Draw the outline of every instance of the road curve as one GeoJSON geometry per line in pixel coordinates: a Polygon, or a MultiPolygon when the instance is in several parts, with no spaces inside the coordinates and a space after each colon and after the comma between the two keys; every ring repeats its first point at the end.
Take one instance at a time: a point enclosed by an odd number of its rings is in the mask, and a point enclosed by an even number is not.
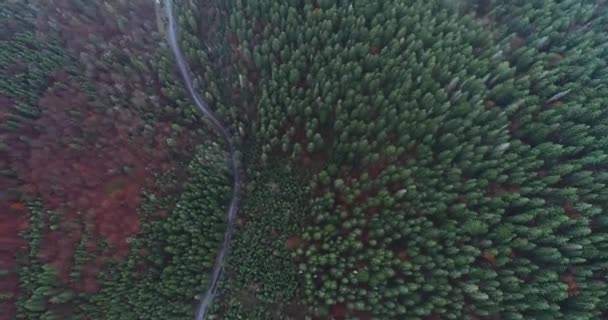
{"type": "Polygon", "coordinates": [[[238,167],[236,149],[232,138],[229,132],[209,107],[202,100],[199,94],[195,91],[190,73],[189,67],[179,46],[177,38],[177,25],[175,21],[173,10],[172,0],[165,1],[166,14],[168,19],[168,25],[167,30],[170,46],[177,64],[185,86],[189,94],[198,108],[204,115],[216,128],[220,133],[228,148],[229,156],[229,165],[231,168],[233,179],[232,196],[227,213],[227,225],[222,243],[217,254],[211,277],[211,281],[201,300],[196,316],[195,320],[204,320],[216,291],[220,275],[223,268],[224,262],[234,230],[234,224],[238,208],[241,182],[241,178],[238,167]]]}

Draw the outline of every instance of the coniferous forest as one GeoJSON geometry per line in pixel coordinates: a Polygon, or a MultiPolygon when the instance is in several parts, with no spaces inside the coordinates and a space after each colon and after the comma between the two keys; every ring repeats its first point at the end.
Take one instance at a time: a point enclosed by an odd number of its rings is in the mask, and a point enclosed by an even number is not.
{"type": "Polygon", "coordinates": [[[209,288],[215,288],[204,319],[236,319],[573,320],[608,320],[608,3],[604,0],[206,0],[0,0],[0,320],[24,319],[61,320],[196,319],[209,288]],[[183,53],[193,88],[217,118],[206,116],[191,95],[169,40],[168,11],[174,12],[177,44],[183,53]],[[236,198],[238,207],[234,221],[226,214],[236,198]]]}

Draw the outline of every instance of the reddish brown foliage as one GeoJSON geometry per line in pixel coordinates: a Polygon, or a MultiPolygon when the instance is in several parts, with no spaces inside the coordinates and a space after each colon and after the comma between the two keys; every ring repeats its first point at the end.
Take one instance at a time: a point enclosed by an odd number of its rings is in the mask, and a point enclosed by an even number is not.
{"type": "Polygon", "coordinates": [[[351,313],[353,317],[357,318],[355,319],[365,320],[369,320],[376,319],[372,313],[368,311],[352,311],[351,313]]]}
{"type": "Polygon", "coordinates": [[[427,320],[441,320],[441,318],[439,314],[437,313],[433,313],[430,315],[425,317],[424,319],[427,320]]]}
{"type": "MultiPolygon", "coordinates": [[[[27,243],[24,239],[19,236],[20,232],[28,228],[28,223],[27,216],[24,211],[19,215],[10,214],[6,207],[0,207],[0,270],[8,270],[9,274],[4,276],[0,276],[0,292],[7,292],[15,294],[19,291],[19,283],[15,261],[17,253],[26,249],[27,243]]],[[[0,310],[3,310],[3,315],[0,315],[0,319],[10,319],[14,311],[13,300],[0,301],[0,310]]]]}
{"type": "Polygon", "coordinates": [[[366,210],[368,216],[371,217],[379,213],[380,212],[380,208],[375,207],[371,207],[366,210]]]}
{"type": "Polygon", "coordinates": [[[545,109],[556,108],[564,105],[565,104],[561,101],[558,100],[551,102],[543,106],[545,109]]]}
{"type": "Polygon", "coordinates": [[[367,172],[370,177],[370,178],[374,178],[378,176],[387,168],[389,164],[388,161],[381,159],[377,161],[368,165],[367,170],[367,172]]]}
{"type": "Polygon", "coordinates": [[[403,262],[407,262],[411,261],[411,260],[409,256],[405,250],[398,252],[397,255],[398,259],[403,262]]]}
{"type": "Polygon", "coordinates": [[[490,183],[486,188],[486,195],[489,197],[496,197],[502,195],[506,193],[514,193],[519,192],[520,188],[518,186],[510,185],[505,185],[494,183],[490,183]]]}
{"type": "MultiPolygon", "coordinates": [[[[124,166],[134,167],[131,179],[131,189],[141,188],[145,182],[141,177],[141,165],[131,151],[124,132],[128,123],[123,123],[124,129],[109,119],[105,120],[88,105],[85,98],[77,92],[66,91],[54,95],[49,93],[39,101],[43,116],[37,123],[46,129],[46,133],[31,142],[32,149],[30,157],[17,168],[19,173],[28,183],[24,191],[40,196],[47,208],[60,211],[62,215],[62,224],[59,231],[49,233],[43,246],[40,257],[43,261],[52,263],[58,270],[61,277],[65,280],[70,271],[73,252],[81,237],[81,228],[70,221],[79,221],[81,213],[97,222],[97,230],[110,244],[116,246],[116,256],[124,256],[127,252],[126,238],[138,231],[138,219],[133,207],[123,206],[123,201],[133,206],[139,202],[137,192],[126,194],[120,199],[105,192],[107,185],[113,182],[124,166]],[[67,105],[77,111],[88,110],[76,119],[69,115],[67,105]]],[[[144,144],[140,143],[132,147],[139,147],[144,144]]]]}
{"type": "Polygon", "coordinates": [[[287,240],[285,244],[287,248],[291,249],[295,249],[299,247],[302,243],[303,241],[301,237],[297,236],[293,236],[288,239],[287,240]]]}
{"type": "Polygon", "coordinates": [[[375,56],[376,56],[381,54],[381,49],[377,47],[374,46],[370,46],[368,50],[368,54],[375,56]]]}
{"type": "Polygon", "coordinates": [[[8,110],[13,107],[14,103],[15,102],[11,99],[7,97],[0,95],[0,124],[2,124],[6,118],[6,114],[5,111],[8,110]]]}
{"type": "MultiPolygon", "coordinates": [[[[28,228],[28,213],[24,200],[39,198],[46,209],[52,209],[60,213],[56,231],[43,230],[40,259],[56,267],[65,285],[87,293],[97,291],[96,277],[110,259],[124,257],[129,249],[128,239],[139,231],[139,220],[135,211],[141,200],[139,194],[143,187],[158,193],[158,187],[153,184],[152,173],[161,174],[173,165],[165,139],[170,136],[170,125],[166,123],[151,123],[154,136],[148,138],[141,135],[143,126],[142,115],[132,110],[152,109],[154,100],[159,105],[170,104],[157,95],[161,88],[155,73],[135,72],[121,67],[129,57],[116,50],[117,46],[147,64],[155,54],[158,43],[155,38],[153,16],[149,15],[152,2],[141,0],[114,4],[118,12],[128,16],[126,28],[121,32],[118,27],[116,15],[96,9],[100,14],[94,17],[74,7],[76,3],[66,0],[51,0],[39,3],[41,7],[36,16],[37,35],[43,40],[48,30],[52,29],[62,36],[66,47],[72,56],[80,60],[84,76],[91,80],[99,93],[95,106],[91,105],[79,90],[79,84],[70,82],[66,72],[57,71],[47,80],[50,88],[55,81],[61,83],[63,89],[48,92],[38,101],[42,114],[40,119],[22,123],[22,128],[3,136],[7,152],[0,150],[0,167],[15,170],[16,177],[0,176],[0,269],[16,270],[15,256],[27,251],[27,242],[18,235],[28,228]],[[94,257],[82,266],[82,283],[67,283],[67,277],[72,268],[74,248],[80,243],[85,229],[93,231],[85,245],[86,251],[94,257]],[[98,106],[112,106],[109,96],[117,97],[133,105],[130,111],[124,110],[112,116],[99,111],[98,106]],[[111,245],[111,250],[102,249],[96,244],[101,238],[111,245]],[[34,125],[44,130],[40,134],[34,130],[34,125]],[[111,63],[98,63],[110,59],[111,63]]],[[[18,279],[15,273],[0,277],[0,290],[18,294],[18,279]]],[[[5,121],[14,103],[12,99],[0,96],[0,124],[5,121]]],[[[14,301],[0,302],[0,319],[14,319],[14,301]]],[[[176,139],[178,151],[185,151],[191,135],[180,134],[176,139]]],[[[9,73],[19,73],[25,66],[19,63],[9,66],[9,73]]]]}
{"type": "Polygon", "coordinates": [[[563,56],[559,54],[555,54],[547,60],[548,64],[552,66],[557,64],[562,60],[565,58],[563,56]]]}
{"type": "Polygon", "coordinates": [[[359,260],[354,263],[354,265],[355,269],[359,270],[364,268],[368,266],[369,262],[365,260],[359,260]]]}
{"type": "Polygon", "coordinates": [[[461,193],[456,197],[457,202],[460,203],[467,204],[468,202],[465,195],[461,193]]]}
{"type": "Polygon", "coordinates": [[[485,105],[486,109],[489,109],[497,105],[496,104],[494,101],[490,100],[485,100],[484,103],[484,107],[485,105]]]}
{"type": "MultiPolygon", "coordinates": [[[[73,286],[88,293],[97,290],[96,278],[107,262],[108,258],[121,258],[127,256],[129,249],[128,239],[139,231],[139,220],[136,210],[141,202],[140,193],[143,187],[154,191],[153,173],[161,173],[171,167],[168,147],[165,140],[169,133],[169,125],[165,123],[150,124],[157,134],[150,139],[140,136],[144,123],[139,116],[128,110],[123,110],[111,116],[97,112],[77,90],[73,89],[76,85],[72,84],[64,89],[49,91],[40,100],[39,104],[42,114],[36,124],[46,129],[44,133],[30,141],[30,153],[19,153],[20,161],[15,161],[12,166],[26,184],[20,188],[24,193],[41,198],[45,207],[61,213],[59,230],[47,233],[41,248],[40,259],[44,262],[51,263],[58,271],[61,278],[66,285],[71,271],[74,251],[82,236],[84,223],[92,223],[93,235],[86,244],[87,252],[98,256],[83,267],[82,283],[73,286]],[[99,238],[104,239],[113,250],[104,252],[94,244],[99,238]]],[[[178,145],[182,145],[186,136],[178,136],[178,145]]],[[[23,205],[13,202],[12,209],[20,209],[23,205]]]]}
{"type": "Polygon", "coordinates": [[[359,241],[364,244],[368,244],[369,240],[369,228],[367,227],[363,227],[362,230],[361,234],[359,238],[359,241]]]}
{"type": "MultiPolygon", "coordinates": [[[[4,292],[11,293],[15,295],[19,293],[19,281],[17,273],[16,257],[27,250],[27,242],[19,234],[28,228],[28,214],[27,209],[23,203],[18,201],[18,195],[16,190],[19,185],[19,180],[5,175],[0,175],[0,270],[8,270],[8,274],[0,277],[0,292],[4,292]]],[[[4,169],[11,168],[14,161],[13,156],[22,154],[26,151],[23,146],[25,144],[19,140],[16,135],[5,134],[3,142],[7,145],[6,151],[0,151],[0,168],[4,169]]],[[[0,302],[0,319],[12,319],[14,316],[15,308],[14,299],[8,299],[0,302]]],[[[14,104],[13,100],[0,95],[0,110],[10,110],[14,104]]],[[[5,113],[0,112],[0,124],[5,120],[5,113]]]]}
{"type": "Polygon", "coordinates": [[[25,205],[22,203],[18,202],[14,202],[10,204],[9,207],[11,210],[20,211],[22,211],[26,209],[25,205]]]}
{"type": "Polygon", "coordinates": [[[576,296],[581,293],[577,285],[575,277],[571,269],[567,274],[561,276],[561,280],[567,284],[567,291],[568,297],[571,297],[576,296]]]}
{"type": "Polygon", "coordinates": [[[320,10],[320,6],[317,1],[313,1],[312,7],[313,5],[313,11],[314,13],[318,13],[320,10]]]}
{"type": "Polygon", "coordinates": [[[572,204],[568,203],[564,204],[562,206],[567,216],[571,218],[575,218],[580,217],[580,215],[576,209],[572,204]]]}
{"type": "Polygon", "coordinates": [[[509,130],[510,135],[514,136],[517,132],[520,126],[519,122],[515,120],[512,120],[509,124],[508,128],[509,130]]]}
{"type": "Polygon", "coordinates": [[[253,29],[256,34],[262,34],[265,28],[265,25],[263,21],[261,20],[257,20],[255,24],[253,29]]]}
{"type": "Polygon", "coordinates": [[[514,36],[511,40],[511,48],[514,50],[521,48],[525,43],[525,39],[521,37],[517,36],[514,36]]]}
{"type": "Polygon", "coordinates": [[[482,252],[481,257],[485,260],[489,262],[492,266],[496,266],[496,257],[494,254],[487,252],[483,251],[485,252],[482,252]]]}
{"type": "Polygon", "coordinates": [[[334,319],[338,320],[345,319],[346,315],[346,310],[347,312],[346,306],[342,303],[337,303],[339,304],[334,304],[331,308],[331,313],[334,319]]]}

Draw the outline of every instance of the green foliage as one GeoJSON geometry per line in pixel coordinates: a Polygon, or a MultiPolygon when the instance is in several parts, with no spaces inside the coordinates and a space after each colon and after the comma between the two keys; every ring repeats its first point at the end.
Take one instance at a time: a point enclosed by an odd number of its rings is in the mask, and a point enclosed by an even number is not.
{"type": "Polygon", "coordinates": [[[18,110],[25,116],[32,115],[36,109],[32,109],[36,105],[39,92],[46,87],[46,79],[50,72],[54,71],[57,67],[65,63],[66,61],[61,48],[48,43],[39,41],[34,33],[26,31],[15,34],[13,38],[8,41],[0,41],[0,62],[3,67],[3,74],[8,75],[0,80],[0,93],[6,96],[21,100],[30,104],[26,105],[17,106],[18,110]],[[24,70],[16,71],[22,67],[24,70]]]}
{"type": "Polygon", "coordinates": [[[10,292],[0,292],[0,301],[9,300],[13,299],[14,298],[14,294],[10,292]]]}
{"type": "Polygon", "coordinates": [[[440,1],[328,1],[314,2],[233,1],[229,20],[241,48],[253,53],[257,73],[262,76],[257,111],[260,124],[256,133],[263,160],[276,153],[291,156],[295,164],[320,168],[310,183],[312,222],[301,235],[305,242],[295,258],[302,272],[306,302],[329,309],[345,306],[352,317],[370,313],[380,319],[419,319],[435,315],[447,319],[496,316],[507,319],[549,318],[554,319],[596,319],[607,309],[605,271],[606,225],[597,223],[606,205],[606,112],[603,108],[607,94],[605,8],[594,1],[540,1],[486,2],[449,6],[440,1]]]}
{"type": "MultiPolygon", "coordinates": [[[[215,253],[221,241],[225,225],[225,211],[230,195],[230,181],[225,163],[225,156],[221,145],[210,142],[197,148],[195,156],[188,167],[189,178],[176,204],[168,218],[152,222],[145,226],[141,234],[132,241],[131,254],[125,262],[117,263],[100,277],[103,287],[100,292],[90,298],[94,308],[90,312],[100,318],[109,319],[134,319],[139,318],[162,319],[184,319],[193,317],[192,306],[197,296],[204,291],[208,283],[208,277],[215,260],[215,253]]],[[[144,210],[171,209],[166,207],[172,201],[154,197],[147,200],[144,210]]]]}
{"type": "MultiPolygon", "coordinates": [[[[222,14],[224,3],[220,1],[209,1],[208,8],[201,12],[194,1],[184,1],[176,5],[174,9],[178,18],[180,45],[192,70],[195,88],[202,98],[233,132],[233,137],[240,138],[245,134],[244,128],[250,125],[246,123],[248,114],[252,111],[246,109],[249,103],[246,99],[254,99],[244,76],[237,72],[225,72],[233,68],[228,49],[225,45],[224,28],[224,18],[222,14]],[[201,23],[206,27],[201,29],[201,23]]],[[[180,115],[176,121],[192,124],[207,121],[192,102],[179,78],[174,77],[175,60],[167,47],[160,61],[159,76],[163,83],[162,92],[176,104],[175,109],[167,111],[180,115]]]]}
{"type": "Polygon", "coordinates": [[[44,265],[38,268],[30,270],[29,277],[26,288],[30,290],[29,297],[22,303],[23,313],[17,316],[29,318],[28,319],[41,317],[47,310],[47,304],[55,298],[53,296],[59,284],[56,271],[51,265],[44,265]]]}
{"type": "Polygon", "coordinates": [[[40,246],[44,239],[44,235],[48,229],[47,219],[56,215],[55,213],[44,209],[39,201],[35,201],[28,204],[28,210],[30,213],[29,222],[30,228],[21,235],[28,240],[29,246],[29,254],[25,257],[21,257],[21,265],[19,269],[20,293],[17,297],[17,306],[18,312],[16,316],[20,319],[60,319],[50,305],[58,306],[73,302],[77,307],[85,305],[85,301],[76,296],[75,292],[66,288],[65,284],[59,278],[58,273],[54,266],[48,264],[44,264],[39,260],[40,246]]]}
{"type": "Polygon", "coordinates": [[[65,303],[73,299],[74,297],[74,292],[72,291],[65,291],[53,296],[49,301],[51,303],[56,304],[60,304],[65,303]]]}
{"type": "Polygon", "coordinates": [[[0,124],[0,141],[5,139],[6,131],[11,132],[26,125],[31,126],[31,122],[39,116],[40,111],[37,106],[39,97],[49,84],[49,75],[59,67],[66,64],[68,60],[63,49],[57,45],[57,40],[51,36],[46,40],[42,40],[36,35],[32,22],[34,11],[23,2],[18,2],[11,4],[0,4],[0,19],[7,28],[1,32],[0,43],[0,96],[11,99],[15,104],[6,106],[2,113],[7,116],[0,124]]]}
{"type": "MultiPolygon", "coordinates": [[[[602,319],[608,313],[608,220],[604,212],[608,204],[608,68],[608,13],[604,1],[584,0],[480,1],[387,0],[227,1],[182,1],[177,6],[181,43],[203,98],[240,138],[239,145],[256,144],[248,162],[246,194],[218,296],[212,309],[214,319],[280,319],[298,316],[393,319],[602,319]],[[298,174],[307,178],[307,186],[302,186],[298,174]]],[[[231,190],[222,146],[210,142],[199,148],[188,169],[190,178],[179,195],[149,196],[141,209],[143,218],[160,209],[171,211],[167,219],[145,221],[142,232],[133,240],[130,257],[101,274],[102,288],[82,310],[99,319],[185,319],[193,317],[193,306],[205,288],[225,226],[225,208],[231,190]]],[[[107,68],[127,79],[131,74],[150,85],[131,95],[126,87],[108,85],[99,105],[143,109],[149,104],[162,111],[147,115],[148,122],[166,116],[175,119],[174,132],[193,129],[202,119],[175,75],[174,63],[166,47],[146,57],[126,55],[110,43],[99,48],[108,53],[102,64],[95,61],[96,46],[80,58],[86,70],[107,68]]],[[[51,72],[67,61],[59,47],[39,40],[28,23],[34,12],[24,7],[16,25],[0,32],[0,93],[18,102],[1,126],[12,131],[38,116],[36,102],[51,72]]],[[[31,203],[28,264],[19,271],[25,295],[17,300],[21,317],[54,319],[48,304],[81,303],[80,296],[58,287],[53,268],[36,262],[48,214],[39,203],[31,203]]],[[[117,29],[127,34],[132,27],[116,3],[106,2],[103,11],[117,16],[117,29]]],[[[85,260],[86,237],[76,250],[74,280],[85,260]]],[[[82,14],[93,18],[96,6],[81,7],[82,14]]],[[[1,168],[2,176],[15,177],[13,170],[1,168]]],[[[173,149],[178,142],[170,136],[165,141],[173,149]]],[[[0,17],[13,12],[0,6],[0,17]]]]}
{"type": "Polygon", "coordinates": [[[293,264],[291,256],[295,248],[290,248],[290,242],[298,243],[295,237],[302,232],[306,210],[306,205],[302,196],[302,186],[289,166],[281,165],[279,161],[270,169],[264,169],[252,161],[247,163],[250,180],[239,213],[239,221],[234,239],[231,243],[231,248],[225,272],[228,276],[223,282],[216,299],[214,319],[266,319],[274,317],[284,318],[298,301],[297,265],[293,264]]]}

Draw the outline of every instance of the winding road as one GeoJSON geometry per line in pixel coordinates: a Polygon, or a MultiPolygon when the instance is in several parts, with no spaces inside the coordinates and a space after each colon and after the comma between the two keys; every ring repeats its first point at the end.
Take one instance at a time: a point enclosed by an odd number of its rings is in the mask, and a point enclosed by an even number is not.
{"type": "Polygon", "coordinates": [[[187,90],[196,105],[204,115],[216,128],[220,133],[228,148],[229,156],[229,165],[231,169],[233,177],[232,196],[227,213],[227,225],[222,243],[217,256],[215,262],[211,276],[211,280],[210,284],[201,300],[196,316],[195,320],[204,320],[208,312],[209,307],[215,295],[219,278],[223,268],[224,262],[234,230],[234,224],[238,207],[241,182],[241,177],[238,169],[236,149],[232,138],[229,132],[209,107],[202,100],[199,94],[195,91],[190,73],[189,67],[179,46],[177,38],[177,25],[175,21],[173,10],[173,5],[171,0],[167,0],[165,3],[166,12],[168,20],[168,27],[167,31],[169,39],[169,44],[171,48],[187,90]]]}

